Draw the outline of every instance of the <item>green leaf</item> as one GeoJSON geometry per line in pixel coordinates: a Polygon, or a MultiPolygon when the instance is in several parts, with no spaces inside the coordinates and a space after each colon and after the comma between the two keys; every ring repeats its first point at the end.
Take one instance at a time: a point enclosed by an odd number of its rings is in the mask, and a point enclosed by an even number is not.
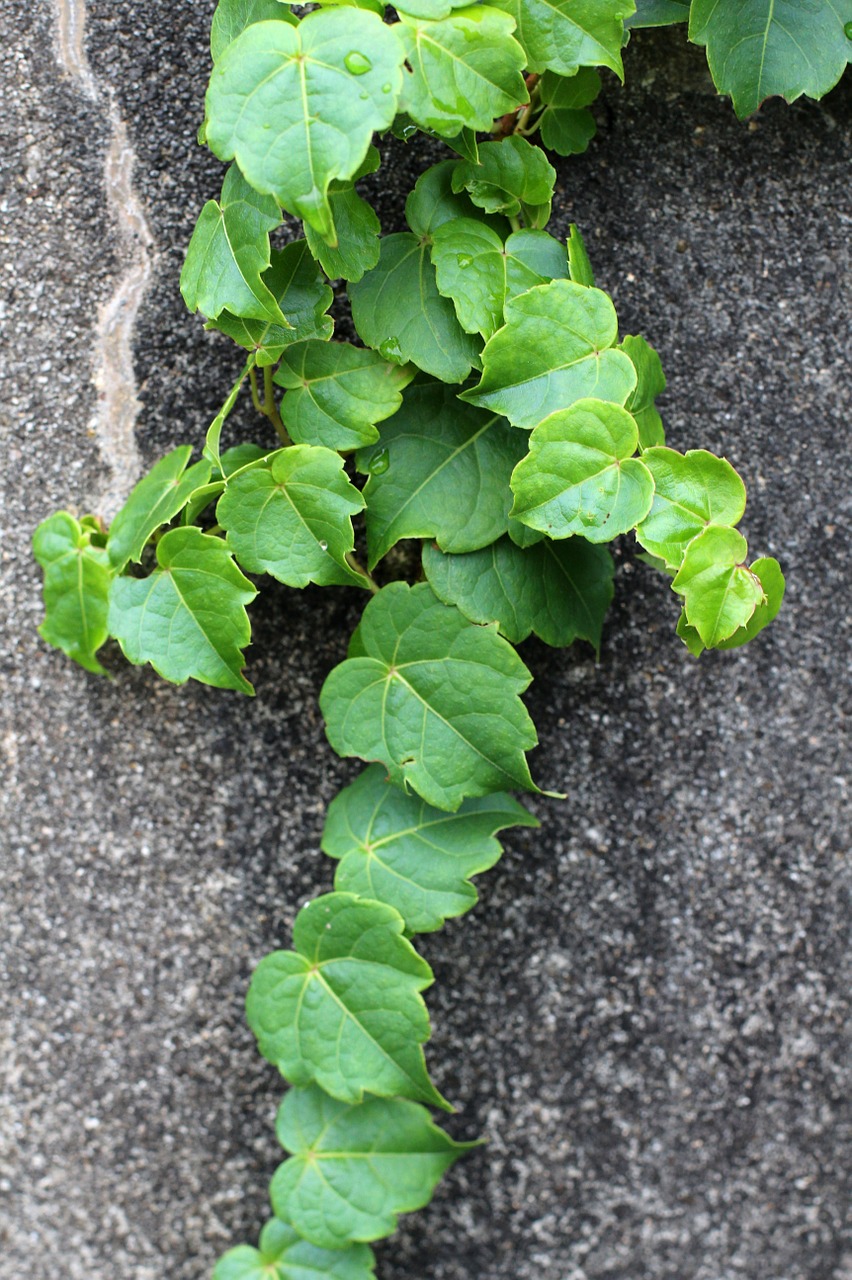
{"type": "Polygon", "coordinates": [[[395,414],[402,402],[402,391],[412,380],[415,370],[386,362],[374,352],[342,343],[309,341],[287,348],[274,380],[277,384],[288,389],[280,408],[282,419],[292,439],[297,443],[320,444],[336,450],[349,450],[373,443],[379,437],[375,424],[395,414]]]}
{"type": "Polygon", "coordinates": [[[572,76],[580,66],[607,66],[623,79],[621,52],[624,32],[624,20],[634,13],[634,0],[500,0],[499,5],[516,19],[517,37],[526,51],[529,69],[537,73],[549,69],[563,76],[572,76]]]}
{"type": "Polygon", "coordinates": [[[464,380],[478,359],[478,341],[459,326],[452,302],[439,294],[427,243],[410,233],[398,233],[382,238],[379,264],[349,288],[353,320],[357,333],[366,345],[375,349],[385,358],[401,364],[409,361],[445,382],[458,383],[464,380]]]}
{"type": "Polygon", "coordinates": [[[237,400],[243,384],[257,360],[253,352],[248,358],[240,374],[228,394],[224,402],[208,428],[202,455],[222,474],[222,465],[220,454],[221,433],[225,423],[237,400]]]}
{"type": "Polygon", "coordinates": [[[820,99],[839,81],[852,51],[851,35],[852,0],[731,0],[692,0],[689,23],[689,40],[706,48],[711,73],[719,93],[730,95],[739,118],[751,115],[766,98],[779,94],[791,103],[803,94],[820,99]]]}
{"type": "Polygon", "coordinates": [[[370,475],[364,490],[369,564],[371,568],[402,538],[434,536],[445,551],[470,551],[492,542],[507,530],[510,499],[509,480],[513,469],[525,452],[526,440],[499,417],[460,403],[449,387],[433,383],[415,385],[406,392],[402,409],[381,427],[379,442],[358,455],[357,466],[370,475]]]}
{"type": "Polygon", "coordinates": [[[588,287],[594,287],[594,275],[583,237],[575,223],[570,224],[567,248],[570,278],[574,283],[588,287]]]}
{"type": "Polygon", "coordinates": [[[244,29],[254,23],[266,20],[282,20],[294,26],[297,20],[284,0],[219,0],[212,22],[210,44],[213,63],[217,62],[229,44],[239,36],[244,29]]]}
{"type": "Polygon", "coordinates": [[[629,356],[613,347],[618,335],[617,317],[611,301],[604,292],[569,281],[559,280],[534,288],[505,304],[505,325],[488,342],[482,355],[483,373],[480,383],[459,398],[503,414],[517,427],[532,428],[550,414],[588,396],[622,405],[637,384],[637,375],[629,356]]]}
{"type": "Polygon", "coordinates": [[[381,765],[372,765],[334,799],[329,808],[322,840],[322,851],[340,861],[335,876],[335,888],[387,903],[403,916],[408,934],[431,932],[441,927],[446,919],[467,913],[479,899],[469,878],[493,867],[503,851],[494,834],[512,825],[538,827],[538,821],[506,793],[466,800],[455,814],[448,814],[390,784],[381,765]]]}
{"type": "Polygon", "coordinates": [[[417,123],[441,136],[453,138],[464,128],[489,132],[495,119],[530,100],[522,73],[525,65],[524,51],[512,36],[514,21],[499,9],[477,4],[457,10],[450,16],[437,21],[404,17],[397,31],[406,51],[407,66],[412,67],[404,76],[401,106],[417,123]]]}
{"type": "Polygon", "coordinates": [[[532,287],[566,275],[567,263],[565,247],[546,232],[534,230],[522,230],[509,236],[505,243],[493,229],[475,218],[459,218],[438,226],[433,235],[432,260],[435,266],[438,290],[453,301],[460,324],[469,333],[480,333],[486,340],[502,325],[505,302],[532,287]]]}
{"type": "Polygon", "coordinates": [[[305,223],[305,234],[310,250],[330,279],[342,278],[353,282],[357,281],[378,263],[380,251],[380,222],[374,210],[358,193],[352,185],[333,184],[328,196],[329,204],[337,233],[338,245],[332,249],[309,224],[305,223]]]}
{"type": "Polygon", "coordinates": [[[537,743],[536,732],[519,696],[529,684],[530,674],[511,646],[492,629],[471,625],[458,610],[441,605],[427,584],[411,587],[395,581],[374,597],[366,607],[353,648],[356,654],[332,670],[323,687],[320,702],[330,743],[337,754],[384,762],[395,785],[411,787],[435,807],[456,811],[465,798],[510,789],[534,790],[524,753],[537,743]]]}
{"type": "Polygon", "coordinates": [[[331,1098],[315,1087],[290,1090],[278,1112],[277,1135],[281,1145],[293,1156],[277,1169],[269,1191],[276,1216],[293,1225],[300,1235],[322,1247],[341,1249],[352,1241],[373,1241],[394,1233],[398,1214],[423,1207],[429,1200],[438,1181],[460,1156],[477,1144],[454,1142],[445,1132],[433,1124],[423,1106],[400,1099],[372,1098],[353,1106],[331,1098]]]}
{"type": "Polygon", "coordinates": [[[289,324],[272,292],[262,278],[270,263],[269,233],[281,223],[281,215],[275,199],[259,194],[245,181],[236,165],[232,165],[225,175],[220,202],[208,201],[200,214],[189,245],[180,278],[180,289],[188,309],[193,312],[200,310],[211,319],[226,311],[245,318],[276,323],[286,328],[289,324]]]}
{"type": "Polygon", "coordinates": [[[596,123],[588,107],[598,96],[601,86],[600,76],[593,69],[585,67],[569,78],[546,71],[539,82],[540,99],[546,106],[538,118],[543,145],[563,156],[579,154],[586,150],[596,131],[596,123]]]}
{"type": "Polygon", "coordinates": [[[404,922],[400,914],[388,905],[346,893],[330,893],[308,902],[298,914],[293,931],[294,951],[277,951],[264,957],[254,972],[246,1003],[248,1021],[263,1054],[293,1085],[317,1084],[334,1097],[349,1103],[361,1102],[365,1092],[380,1096],[402,1096],[452,1110],[428,1079],[422,1045],[430,1036],[429,1016],[420,993],[434,982],[430,967],[403,936],[404,922]]]}
{"type": "Polygon", "coordinates": [[[427,170],[420,176],[406,201],[405,210],[406,220],[412,232],[421,239],[433,236],[437,229],[444,224],[460,218],[474,218],[479,222],[490,227],[503,237],[509,230],[508,222],[503,218],[483,218],[464,190],[457,192],[453,189],[453,177],[459,165],[458,160],[445,160],[427,170]]]}
{"type": "Polygon", "coordinates": [[[217,519],[227,534],[229,547],[247,572],[264,572],[293,587],[302,588],[312,582],[321,585],[366,585],[363,578],[347,565],[346,557],[355,547],[351,518],[364,507],[363,497],[347,478],[340,455],[327,448],[300,444],[284,448],[233,477],[217,506],[217,519]]]}
{"type": "Polygon", "coordinates": [[[719,643],[716,647],[723,650],[733,649],[751,641],[761,631],[772,622],[779,612],[785,593],[785,579],[779,564],[774,558],[759,558],[750,567],[750,571],[760,582],[764,595],[764,600],[756,608],[748,622],[727,639],[719,643]]]}
{"type": "Polygon", "coordinates": [[[746,625],[765,597],[760,579],[746,567],[747,545],[745,538],[734,529],[720,526],[710,526],[688,544],[681,566],[672,583],[672,589],[684,598],[685,620],[696,630],[705,647],[715,647],[746,625]]]}
{"type": "Polygon", "coordinates": [[[134,488],[125,504],[112,521],[107,546],[110,562],[116,572],[120,572],[129,561],[139,562],[144,548],[155,531],[172,520],[185,506],[196,489],[207,484],[211,471],[211,463],[205,459],[186,469],[193,448],[187,445],[178,447],[162,458],[134,488]]]}
{"type": "Polygon", "coordinates": [[[452,138],[444,140],[448,146],[464,159],[475,164],[479,164],[479,151],[476,133],[472,130],[465,128],[452,138]]]}
{"type": "Polygon", "coordinates": [[[218,687],[253,693],[253,688],[241,672],[245,662],[241,649],[250,642],[250,626],[245,607],[258,593],[238,569],[223,541],[189,526],[166,532],[157,545],[158,568],[146,578],[120,577],[113,581],[109,599],[109,629],[132,664],[150,663],[164,679],[180,684],[191,678],[218,687]]]}
{"type": "Polygon", "coordinates": [[[424,546],[423,561],[426,577],[436,594],[444,603],[456,605],[471,621],[483,624],[496,621],[502,634],[513,643],[519,643],[533,633],[553,647],[566,647],[579,638],[588,641],[599,653],[603,621],[612,599],[614,566],[608,551],[579,537],[557,544],[545,539],[523,550],[507,536],[488,547],[465,555],[444,555],[436,546],[424,546]]]}
{"type": "Polygon", "coordinates": [[[709,525],[733,526],[737,524],[745,511],[746,493],[744,483],[729,462],[703,450],[692,450],[683,455],[670,448],[658,447],[646,451],[642,457],[654,480],[655,494],[651,510],[636,531],[637,539],[648,552],[659,557],[672,569],[680,568],[688,544],[709,525]]]}
{"type": "Polygon", "coordinates": [[[470,0],[403,0],[403,3],[394,6],[399,13],[410,17],[436,20],[444,18],[450,14],[454,9],[468,7],[470,0]]]}
{"type": "Polygon", "coordinates": [[[644,462],[633,457],[639,440],[636,425],[630,414],[618,405],[588,398],[550,416],[531,433],[529,455],[516,468],[511,481],[516,500],[511,514],[551,538],[565,538],[577,534],[593,543],[607,542],[631,529],[648,514],[654,495],[654,482],[644,462]]]}
{"type": "Polygon", "coordinates": [[[95,655],[108,637],[107,616],[107,601],[112,572],[106,550],[96,542],[96,526],[89,521],[82,523],[66,512],[57,512],[38,525],[33,537],[33,553],[44,572],[43,594],[46,616],[39,629],[41,637],[92,673],[106,674],[95,655]]]}
{"type": "Polygon", "coordinates": [[[326,313],[333,300],[333,293],[314,260],[305,240],[297,240],[280,251],[272,250],[270,268],[265,277],[265,282],[289,321],[286,328],[273,323],[242,319],[225,312],[205,326],[223,332],[244,348],[254,353],[257,365],[261,367],[276,363],[289,344],[312,338],[326,340],[330,338],[334,327],[333,320],[326,313]]]}
{"type": "Polygon", "coordinates": [[[319,1280],[323,1276],[329,1280],[370,1280],[374,1273],[375,1261],[372,1251],[366,1245],[356,1244],[347,1249],[324,1250],[301,1238],[292,1226],[272,1218],[261,1231],[258,1250],[244,1245],[230,1250],[218,1260],[210,1280],[319,1280]]]}
{"type": "Polygon", "coordinates": [[[636,12],[625,21],[625,29],[657,27],[687,21],[689,17],[690,0],[636,0],[636,12]]]}
{"type": "Polygon", "coordinates": [[[308,222],[334,248],[337,239],[327,195],[331,181],[353,177],[366,155],[374,130],[386,129],[393,120],[401,86],[404,51],[394,31],[372,12],[348,8],[311,11],[295,28],[281,22],[253,24],[228,46],[213,71],[207,97],[207,142],[221,160],[236,159],[247,180],[257,191],[274,196],[281,206],[308,222]]]}
{"type": "Polygon", "coordinates": [[[478,165],[465,161],[457,162],[451,179],[454,192],[466,190],[473,203],[491,214],[501,213],[511,218],[521,216],[527,225],[543,228],[549,219],[556,173],[542,150],[517,135],[512,135],[499,142],[485,142],[479,148],[480,161],[478,165]]]}
{"type": "Polygon", "coordinates": [[[645,449],[665,444],[665,434],[661,417],[655,406],[655,398],[665,390],[666,380],[658,353],[642,336],[627,335],[623,340],[618,349],[626,353],[633,363],[637,376],[637,385],[627,400],[625,406],[635,419],[638,427],[640,448],[645,449]]]}

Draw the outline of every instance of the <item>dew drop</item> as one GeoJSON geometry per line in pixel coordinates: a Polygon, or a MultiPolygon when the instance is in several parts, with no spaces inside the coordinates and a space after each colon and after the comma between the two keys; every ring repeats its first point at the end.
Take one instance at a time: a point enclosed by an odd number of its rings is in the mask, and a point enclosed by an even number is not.
{"type": "Polygon", "coordinates": [[[389,465],[388,449],[382,448],[373,457],[369,465],[369,471],[370,475],[381,475],[387,472],[389,465]]]}
{"type": "Polygon", "coordinates": [[[392,90],[392,86],[389,82],[382,85],[381,90],[383,94],[389,94],[392,90]]]}
{"type": "Polygon", "coordinates": [[[457,260],[459,268],[464,269],[470,266],[473,260],[469,255],[459,255],[457,260]]]}
{"type": "Polygon", "coordinates": [[[844,27],[844,34],[848,39],[852,40],[852,22],[847,22],[844,27]]]}
{"type": "Polygon", "coordinates": [[[398,340],[392,337],[381,343],[379,347],[379,353],[384,359],[399,363],[400,347],[398,340]]]}
{"type": "Polygon", "coordinates": [[[324,540],[320,540],[319,545],[320,549],[325,552],[328,550],[328,543],[324,540]]]}
{"type": "Polygon", "coordinates": [[[348,53],[344,58],[344,64],[347,70],[354,75],[361,75],[366,73],[372,69],[372,62],[367,56],[359,51],[355,50],[348,53]]]}
{"type": "Polygon", "coordinates": [[[369,100],[369,95],[367,91],[363,91],[359,94],[359,98],[364,101],[369,100]]]}

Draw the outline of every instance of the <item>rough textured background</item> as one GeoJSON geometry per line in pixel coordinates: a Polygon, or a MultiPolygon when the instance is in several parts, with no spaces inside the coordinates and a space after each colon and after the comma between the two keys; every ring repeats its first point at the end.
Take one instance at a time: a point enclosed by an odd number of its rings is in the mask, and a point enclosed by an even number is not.
{"type": "MultiPolygon", "coordinates": [[[[628,87],[609,82],[597,108],[601,133],[587,156],[562,166],[556,229],[578,220],[628,331],[642,329],[660,349],[671,380],[664,407],[672,443],[722,450],[747,478],[751,551],[778,555],[789,577],[788,607],[753,649],[692,661],[672,634],[677,610],[662,580],[624,560],[599,667],[588,653],[524,648],[537,679],[530,702],[543,742],[535,762],[541,784],[570,792],[567,803],[535,803],[543,831],[514,836],[475,913],[423,944],[437,974],[430,1059],[439,1087],[460,1105],[454,1131],[489,1136],[491,1145],[456,1169],[433,1204],[378,1250],[382,1280],[849,1280],[852,1264],[845,1226],[850,1160],[846,807],[841,743],[848,690],[848,381],[850,83],[818,106],[769,104],[749,127],[711,94],[702,56],[674,32],[641,35],[628,53],[628,87]]],[[[176,442],[197,440],[239,365],[235,353],[184,313],[176,285],[183,249],[200,205],[215,189],[220,166],[195,146],[211,3],[89,4],[89,58],[100,99],[91,101],[56,63],[56,20],[49,5],[0,0],[4,40],[2,135],[4,529],[2,606],[5,776],[2,929],[3,1082],[0,1255],[7,1280],[201,1280],[221,1248],[254,1234],[265,1213],[265,1184],[277,1161],[271,1124],[280,1084],[256,1054],[240,1008],[251,965],[287,932],[299,903],[331,880],[317,847],[324,807],[351,770],[328,751],[317,712],[317,692],[357,616],[353,595],[267,588],[255,609],[254,702],[194,686],[176,689],[111,657],[112,681],[89,677],[38,642],[39,580],[27,552],[32,526],[59,504],[83,510],[112,482],[94,434],[91,360],[97,309],[112,293],[133,246],[116,238],[102,177],[110,91],[138,154],[135,181],[155,244],[155,275],[138,322],[139,448],[146,463],[176,442]]],[[[387,231],[399,224],[401,193],[423,156],[399,152],[375,187],[387,231]]]]}

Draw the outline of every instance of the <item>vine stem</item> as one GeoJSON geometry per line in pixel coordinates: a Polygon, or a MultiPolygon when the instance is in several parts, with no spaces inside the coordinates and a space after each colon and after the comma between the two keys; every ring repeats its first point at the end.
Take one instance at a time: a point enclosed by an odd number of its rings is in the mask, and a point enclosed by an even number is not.
{"type": "Polygon", "coordinates": [[[372,594],[377,595],[380,589],[371,574],[363,567],[355,556],[353,552],[347,552],[345,556],[346,562],[354,571],[365,579],[372,594]]]}
{"type": "Polygon", "coordinates": [[[271,366],[264,366],[263,371],[263,396],[261,397],[257,376],[256,368],[252,367],[249,372],[252,402],[255,409],[261,414],[269,419],[283,445],[287,446],[292,443],[278,411],[275,401],[273,377],[273,370],[271,366]]]}

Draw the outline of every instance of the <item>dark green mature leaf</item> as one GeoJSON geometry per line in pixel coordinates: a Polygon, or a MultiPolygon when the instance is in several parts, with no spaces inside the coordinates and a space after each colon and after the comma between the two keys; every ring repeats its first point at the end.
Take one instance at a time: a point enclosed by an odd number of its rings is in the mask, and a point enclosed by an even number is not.
{"type": "Polygon", "coordinates": [[[330,742],[337,754],[384,762],[395,785],[411,787],[435,807],[456,811],[465,798],[510,789],[534,790],[524,753],[538,742],[534,728],[519,696],[530,682],[530,674],[512,647],[491,628],[475,627],[458,610],[441,605],[426,583],[412,588],[394,581],[369,602],[350,648],[351,656],[332,671],[323,687],[320,700],[330,742]]]}
{"type": "Polygon", "coordinates": [[[530,100],[522,74],[525,64],[524,51],[513,37],[514,21],[498,8],[477,4],[454,11],[452,15],[437,21],[404,17],[398,29],[410,68],[404,76],[401,106],[417,123],[441,136],[453,138],[465,127],[472,130],[490,130],[494,119],[530,100]]]}
{"type": "Polygon", "coordinates": [[[205,326],[223,332],[244,348],[254,353],[259,367],[275,364],[289,344],[311,338],[327,340],[333,332],[333,320],[326,313],[333,300],[333,292],[322,275],[305,241],[297,240],[280,251],[271,251],[271,266],[264,279],[291,326],[286,328],[273,323],[240,319],[226,311],[205,326]]]}
{"type": "Polygon", "coordinates": [[[243,1245],[230,1250],[218,1260],[210,1280],[322,1280],[370,1280],[374,1273],[375,1257],[367,1245],[354,1244],[348,1249],[323,1250],[301,1238],[293,1227],[277,1219],[271,1219],[261,1231],[258,1249],[243,1245]]]}
{"type": "Polygon", "coordinates": [[[636,531],[637,539],[648,552],[659,557],[672,569],[680,568],[688,544],[709,525],[733,526],[737,524],[745,511],[746,493],[744,483],[729,462],[703,450],[694,450],[681,454],[672,449],[660,447],[644,451],[643,460],[654,478],[655,494],[651,510],[636,531]]]}
{"type": "Polygon", "coordinates": [[[838,82],[852,53],[852,0],[741,0],[693,0],[689,21],[689,40],[707,47],[708,62],[716,87],[721,93],[730,95],[739,118],[752,114],[766,97],[781,95],[790,103],[804,94],[819,99],[838,82]]]}
{"type": "Polygon", "coordinates": [[[120,572],[130,560],[137,562],[141,559],[143,549],[155,531],[172,520],[185,506],[196,489],[207,484],[211,471],[210,461],[203,460],[186,469],[193,448],[188,445],[176,448],[159,461],[152,469],[133,489],[125,504],[112,521],[107,546],[110,562],[116,572],[120,572]]]}
{"type": "Polygon", "coordinates": [[[480,333],[486,340],[502,325],[505,302],[532,287],[566,275],[567,259],[565,247],[546,232],[534,230],[522,230],[509,236],[505,243],[495,230],[475,218],[457,218],[438,227],[433,234],[432,256],[439,290],[445,296],[452,298],[460,324],[469,333],[480,333]]]}
{"type": "Polygon", "coordinates": [[[213,320],[225,311],[247,319],[276,323],[287,329],[289,324],[272,292],[262,277],[270,265],[269,233],[281,224],[281,214],[276,202],[271,196],[258,194],[245,180],[235,164],[226,173],[219,202],[209,200],[200,214],[189,245],[180,278],[181,293],[190,312],[200,310],[213,320]]]}
{"type": "Polygon", "coordinates": [[[280,1144],[293,1156],[277,1169],[269,1191],[276,1216],[292,1224],[301,1236],[324,1248],[339,1249],[354,1241],[371,1241],[390,1235],[397,1227],[397,1214],[420,1208],[429,1201],[438,1181],[457,1159],[477,1143],[457,1143],[434,1124],[423,1106],[400,1099],[371,1098],[353,1106],[331,1098],[315,1087],[290,1090],[280,1108],[276,1128],[280,1144]]]}
{"type": "Polygon", "coordinates": [[[109,601],[109,629],[130,662],[137,664],[149,662],[162,677],[176,684],[192,678],[217,687],[254,693],[251,685],[241,672],[244,665],[242,649],[250,640],[250,626],[245,607],[258,593],[239,570],[223,541],[191,527],[174,529],[163,536],[157,546],[158,568],[146,578],[119,577],[113,581],[109,601]]]}
{"type": "Polygon", "coordinates": [[[672,589],[683,597],[686,622],[695,629],[705,647],[716,647],[748,623],[757,608],[765,600],[761,581],[745,564],[747,545],[745,538],[735,529],[711,525],[688,544],[679,570],[672,583],[672,589]]]}
{"type": "Polygon", "coordinates": [[[531,433],[529,454],[516,468],[511,481],[516,500],[511,515],[552,538],[565,538],[575,534],[595,543],[609,541],[633,528],[649,512],[654,494],[654,482],[644,462],[632,456],[638,446],[638,432],[634,419],[621,406],[588,398],[550,416],[531,433]]]}
{"type": "Polygon", "coordinates": [[[461,394],[461,399],[504,414],[517,427],[532,428],[550,414],[588,396],[623,404],[637,384],[636,370],[626,353],[613,348],[619,328],[613,304],[604,292],[569,281],[559,280],[534,288],[505,304],[506,324],[488,342],[483,353],[483,376],[478,386],[461,394]]]}
{"type": "Polygon", "coordinates": [[[506,536],[485,549],[464,555],[444,555],[436,546],[424,546],[423,561],[426,576],[435,593],[444,603],[456,605],[471,621],[483,624],[496,621],[502,634],[513,643],[519,643],[533,633],[553,647],[566,647],[578,639],[585,639],[599,652],[603,621],[613,597],[613,563],[609,551],[582,538],[571,538],[557,545],[546,539],[523,550],[506,536]]]}
{"type": "Polygon", "coordinates": [[[282,419],[292,439],[297,443],[320,444],[336,450],[351,450],[372,443],[379,438],[375,424],[395,414],[402,403],[402,391],[411,381],[415,372],[414,367],[389,364],[374,352],[342,343],[307,341],[286,349],[274,381],[289,390],[280,407],[282,419]]]}
{"type": "Polygon", "coordinates": [[[335,888],[389,904],[403,916],[408,934],[435,931],[448,919],[464,914],[475,905],[478,895],[469,878],[493,867],[503,851],[494,834],[510,826],[538,827],[539,822],[507,794],[466,800],[455,814],[448,814],[391,784],[382,765],[372,765],[336,797],[329,807],[321,847],[328,856],[340,860],[335,877],[335,888]]]}
{"type": "Polygon", "coordinates": [[[434,537],[445,551],[468,551],[489,544],[507,530],[511,494],[508,487],[513,468],[526,451],[526,440],[500,417],[460,403],[450,388],[438,383],[413,385],[405,394],[402,410],[381,426],[379,442],[358,455],[358,467],[370,475],[363,492],[366,501],[367,542],[371,569],[401,538],[434,537]]]}
{"type": "Polygon", "coordinates": [[[584,67],[571,77],[560,76],[548,71],[544,73],[539,84],[540,99],[546,106],[538,118],[542,142],[547,147],[564,156],[583,153],[596,132],[596,123],[588,107],[598,96],[601,86],[600,76],[593,69],[584,67]]]}
{"type": "Polygon", "coordinates": [[[569,228],[569,233],[567,243],[567,249],[570,278],[574,283],[588,287],[594,287],[595,282],[592,266],[586,249],[584,240],[576,224],[572,223],[569,228]]]}
{"type": "Polygon", "coordinates": [[[717,648],[727,650],[739,647],[751,641],[761,631],[772,622],[779,612],[785,593],[785,579],[777,559],[764,557],[756,560],[750,567],[750,572],[759,579],[764,595],[764,601],[758,605],[748,622],[727,639],[717,644],[717,648]]]}
{"type": "Polygon", "coordinates": [[[636,0],[636,12],[625,21],[625,28],[632,29],[662,26],[687,21],[689,17],[690,0],[636,0]]]}
{"type": "Polygon", "coordinates": [[[642,336],[627,335],[618,348],[628,355],[636,370],[638,383],[624,405],[637,422],[640,448],[644,450],[656,446],[665,444],[665,434],[661,417],[655,406],[655,398],[665,390],[666,380],[658,353],[642,336]]]}
{"type": "Polygon", "coordinates": [[[635,10],[634,0],[499,0],[499,5],[515,18],[517,25],[517,37],[525,49],[530,70],[540,72],[549,69],[563,76],[572,76],[580,66],[608,66],[623,80],[622,50],[624,22],[635,10]]]}
{"type": "Polygon", "coordinates": [[[247,180],[258,191],[274,196],[280,205],[306,221],[333,247],[338,241],[327,195],[330,182],[353,177],[364,159],[374,131],[388,128],[393,119],[402,82],[404,51],[394,31],[375,14],[358,9],[328,9],[311,12],[294,28],[282,22],[252,24],[226,49],[213,71],[207,97],[207,142],[222,160],[236,159],[247,180]]]}
{"type": "Polygon", "coordinates": [[[458,383],[464,380],[478,359],[479,342],[459,325],[452,302],[439,294],[428,245],[412,233],[399,233],[382,238],[379,265],[349,287],[353,321],[357,332],[366,345],[375,349],[386,359],[399,363],[411,362],[444,382],[458,383]]]}
{"type": "Polygon", "coordinates": [[[57,512],[38,525],[33,537],[34,555],[44,571],[43,593],[46,615],[39,629],[41,637],[93,673],[106,674],[95,655],[108,637],[107,616],[107,601],[112,572],[106,550],[97,542],[96,523],[91,521],[78,522],[69,512],[57,512]]]}
{"type": "Polygon", "coordinates": [[[511,135],[500,142],[485,142],[479,148],[479,165],[464,161],[457,162],[452,175],[452,185],[455,192],[466,190],[473,203],[491,214],[503,214],[511,218],[520,216],[528,226],[543,228],[549,219],[556,173],[541,149],[517,135],[511,135]]]}
{"type": "Polygon", "coordinates": [[[421,239],[433,236],[439,227],[458,218],[473,218],[496,231],[503,238],[510,228],[506,219],[499,217],[490,218],[482,216],[464,190],[456,192],[453,188],[453,177],[459,165],[459,160],[446,160],[426,170],[417,181],[406,201],[405,212],[406,220],[412,232],[421,239]]]}
{"type": "Polygon", "coordinates": [[[247,572],[265,572],[293,587],[302,588],[312,582],[321,585],[366,585],[362,576],[348,566],[346,557],[355,548],[351,517],[363,509],[364,499],[346,476],[340,455],[328,448],[300,444],[284,448],[232,477],[217,507],[217,518],[228,537],[228,545],[247,572]]]}
{"type": "Polygon", "coordinates": [[[216,63],[228,46],[248,26],[260,21],[269,20],[282,20],[294,26],[297,20],[290,10],[289,5],[281,0],[219,0],[212,22],[210,43],[212,60],[216,63]]]}
{"type": "Polygon", "coordinates": [[[379,261],[381,224],[374,210],[358,193],[352,184],[335,184],[330,188],[328,198],[339,244],[332,249],[309,224],[305,223],[305,234],[310,250],[330,279],[342,278],[354,282],[360,280],[367,270],[371,270],[379,261]]]}
{"type": "Polygon", "coordinates": [[[365,1092],[384,1097],[402,1096],[452,1110],[428,1079],[422,1046],[430,1036],[429,1016],[420,993],[434,982],[431,969],[403,936],[404,918],[390,906],[346,893],[331,893],[309,901],[296,918],[293,931],[294,951],[276,951],[264,957],[254,972],[246,1003],[248,1022],[257,1038],[261,1053],[294,1085],[316,1084],[342,1102],[361,1102],[365,1092]]]}

